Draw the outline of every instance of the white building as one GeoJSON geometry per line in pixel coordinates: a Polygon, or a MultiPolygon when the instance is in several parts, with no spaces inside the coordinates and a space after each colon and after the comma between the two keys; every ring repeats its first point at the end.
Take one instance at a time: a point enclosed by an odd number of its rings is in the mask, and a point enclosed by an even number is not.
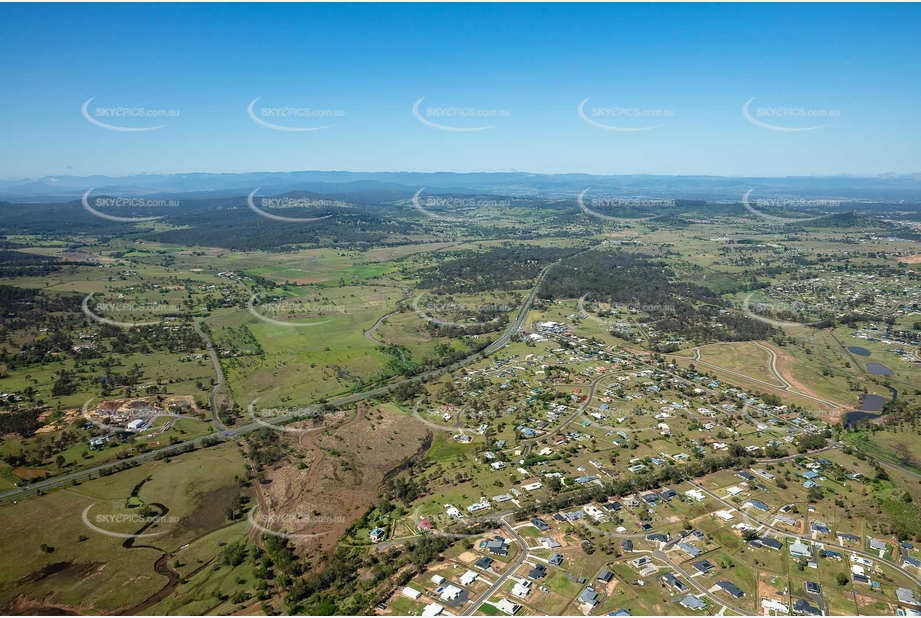
{"type": "Polygon", "coordinates": [[[473,571],[469,570],[465,574],[460,577],[460,581],[461,585],[465,586],[469,586],[478,578],[478,574],[473,571]]]}
{"type": "Polygon", "coordinates": [[[444,610],[443,606],[437,603],[431,603],[424,608],[421,615],[427,617],[432,617],[441,615],[444,610]]]}
{"type": "Polygon", "coordinates": [[[402,595],[414,600],[418,600],[421,596],[421,592],[412,588],[407,586],[402,589],[402,595]]]}

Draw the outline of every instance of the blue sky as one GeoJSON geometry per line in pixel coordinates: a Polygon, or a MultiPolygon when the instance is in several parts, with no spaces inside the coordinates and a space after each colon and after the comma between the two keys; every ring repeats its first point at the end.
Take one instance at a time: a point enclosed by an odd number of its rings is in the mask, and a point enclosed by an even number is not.
{"type": "Polygon", "coordinates": [[[58,175],[316,170],[389,171],[527,171],[539,173],[769,175],[868,174],[918,172],[921,47],[917,43],[921,12],[919,5],[586,5],[580,4],[362,5],[13,5],[0,5],[0,177],[10,179],[58,175]],[[179,116],[163,118],[101,116],[98,108],[117,106],[178,111],[179,116]],[[336,117],[270,117],[264,107],[344,111],[336,117]],[[253,114],[274,124],[297,128],[330,126],[316,131],[280,131],[260,125],[247,115],[247,105],[259,96],[253,114]],[[123,128],[166,127],[142,132],[107,130],[85,119],[80,108],[93,96],[88,112],[92,119],[123,128]],[[495,125],[479,131],[449,131],[426,125],[412,114],[413,104],[421,98],[420,117],[456,129],[495,125]],[[474,117],[437,116],[437,108],[471,109],[474,117]],[[580,118],[576,108],[585,98],[584,115],[598,123],[631,131],[603,129],[580,118]],[[748,115],[779,130],[757,125],[744,117],[741,107],[754,96],[748,115]],[[770,108],[786,108],[785,116],[768,116],[770,108]]]}

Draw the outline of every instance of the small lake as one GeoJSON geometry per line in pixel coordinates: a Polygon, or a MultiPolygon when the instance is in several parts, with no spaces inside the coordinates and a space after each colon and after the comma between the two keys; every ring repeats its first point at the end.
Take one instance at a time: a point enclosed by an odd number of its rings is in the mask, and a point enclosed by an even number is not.
{"type": "Polygon", "coordinates": [[[889,368],[882,364],[878,363],[867,363],[866,369],[870,373],[876,375],[882,375],[884,376],[893,375],[893,372],[889,368]]]}
{"type": "Polygon", "coordinates": [[[870,356],[871,352],[867,349],[859,346],[850,346],[846,349],[850,352],[859,356],[870,356]]]}
{"type": "Polygon", "coordinates": [[[859,411],[868,412],[877,412],[881,411],[887,400],[885,397],[873,394],[868,394],[863,397],[862,404],[859,411]]]}
{"type": "MultiPolygon", "coordinates": [[[[845,425],[858,421],[878,418],[882,416],[881,412],[888,398],[879,395],[871,394],[865,394],[862,399],[860,409],[856,411],[848,412],[844,418],[845,425]]],[[[898,394],[896,389],[889,387],[893,395],[892,400],[896,401],[898,394]]]]}
{"type": "Polygon", "coordinates": [[[877,413],[872,413],[856,411],[846,413],[844,420],[845,425],[849,425],[856,422],[864,420],[878,418],[882,415],[877,413]]]}

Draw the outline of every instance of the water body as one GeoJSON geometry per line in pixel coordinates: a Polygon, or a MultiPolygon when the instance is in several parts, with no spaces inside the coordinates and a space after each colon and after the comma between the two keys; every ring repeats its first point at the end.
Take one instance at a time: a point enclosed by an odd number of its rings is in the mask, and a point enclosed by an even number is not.
{"type": "Polygon", "coordinates": [[[871,352],[867,349],[859,346],[850,346],[846,349],[850,352],[859,356],[870,356],[871,352]]]}
{"type": "MultiPolygon", "coordinates": [[[[858,411],[848,412],[844,418],[845,425],[858,421],[878,418],[882,416],[881,412],[887,400],[885,397],[873,394],[867,394],[862,397],[861,407],[858,411]]],[[[899,392],[894,387],[888,387],[892,394],[892,401],[896,401],[899,392]]]]}
{"type": "Polygon", "coordinates": [[[884,376],[893,375],[893,372],[884,365],[879,363],[867,363],[866,369],[870,373],[876,375],[882,375],[884,376]]]}
{"type": "Polygon", "coordinates": [[[886,398],[885,397],[873,394],[866,394],[863,398],[862,404],[859,411],[868,412],[877,412],[881,411],[886,402],[886,398]]]}

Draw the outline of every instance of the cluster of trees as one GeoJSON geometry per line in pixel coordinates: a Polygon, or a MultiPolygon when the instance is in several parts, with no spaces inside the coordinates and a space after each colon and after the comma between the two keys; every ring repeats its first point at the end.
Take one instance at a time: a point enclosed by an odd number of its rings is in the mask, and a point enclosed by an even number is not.
{"type": "MultiPolygon", "coordinates": [[[[31,277],[42,277],[61,270],[61,263],[57,258],[35,254],[30,254],[4,248],[0,250],[0,278],[31,277]]],[[[7,246],[4,244],[0,244],[0,246],[7,246]]]]}
{"type": "Polygon", "coordinates": [[[422,289],[429,289],[441,294],[464,293],[477,293],[496,290],[512,290],[528,287],[529,283],[522,283],[533,281],[544,267],[563,258],[571,256],[582,250],[574,248],[557,248],[522,245],[508,247],[497,247],[478,252],[466,251],[455,254],[455,259],[447,260],[422,273],[418,286],[422,289]]]}
{"type": "Polygon", "coordinates": [[[747,317],[718,312],[719,307],[726,305],[718,293],[706,287],[682,279],[665,262],[640,253],[632,253],[620,250],[581,253],[565,259],[546,274],[538,293],[540,298],[548,300],[577,298],[587,294],[591,300],[629,307],[648,315],[658,331],[678,334],[697,341],[727,341],[768,339],[775,330],[769,325],[747,317]]]}

